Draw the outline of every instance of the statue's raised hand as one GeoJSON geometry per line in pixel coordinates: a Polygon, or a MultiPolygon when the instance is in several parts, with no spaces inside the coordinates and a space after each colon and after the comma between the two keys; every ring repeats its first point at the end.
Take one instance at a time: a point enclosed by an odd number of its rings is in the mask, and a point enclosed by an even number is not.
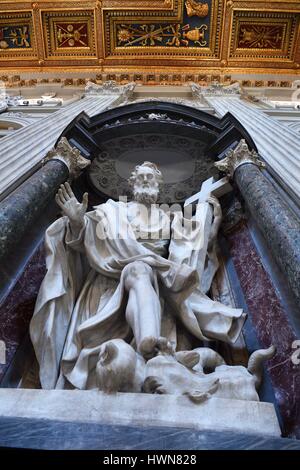
{"type": "Polygon", "coordinates": [[[211,196],[207,198],[207,202],[211,204],[213,207],[214,213],[214,217],[222,217],[222,213],[221,206],[218,200],[215,196],[211,195],[211,196]]]}
{"type": "Polygon", "coordinates": [[[74,194],[68,181],[60,186],[55,198],[56,202],[63,212],[68,217],[70,221],[73,226],[79,226],[83,225],[84,215],[87,210],[88,204],[88,193],[84,193],[82,203],[79,203],[74,194]]]}

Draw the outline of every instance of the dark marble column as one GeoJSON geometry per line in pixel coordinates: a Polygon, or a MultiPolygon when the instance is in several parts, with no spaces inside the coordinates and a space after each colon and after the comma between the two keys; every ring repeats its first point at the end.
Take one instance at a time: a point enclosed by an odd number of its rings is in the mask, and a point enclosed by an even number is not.
{"type": "Polygon", "coordinates": [[[69,177],[73,178],[77,178],[83,169],[90,164],[90,160],[85,159],[77,148],[71,146],[66,138],[62,138],[54,149],[49,151],[45,158],[45,165],[0,204],[0,261],[9,255],[22,239],[27,232],[31,230],[33,225],[53,198],[61,183],[65,182],[69,177]]]}
{"type": "Polygon", "coordinates": [[[32,226],[53,198],[61,183],[65,182],[69,176],[69,171],[67,165],[61,161],[52,159],[48,161],[46,164],[25,182],[13,193],[0,203],[0,261],[4,259],[21,241],[26,232],[30,231],[32,226]]]}
{"type": "Polygon", "coordinates": [[[270,182],[265,177],[258,167],[250,162],[237,168],[234,174],[234,179],[253,217],[257,222],[272,252],[275,259],[285,275],[291,289],[300,303],[300,221],[284,202],[270,182]]]}
{"type": "Polygon", "coordinates": [[[230,150],[224,159],[215,164],[219,170],[224,172],[235,181],[253,217],[256,221],[268,244],[274,257],[285,276],[291,290],[294,294],[298,302],[300,302],[300,220],[284,201],[274,187],[268,180],[260,170],[260,168],[264,168],[265,164],[259,160],[258,154],[254,151],[250,151],[244,139],[239,144],[234,150],[230,150]]]}

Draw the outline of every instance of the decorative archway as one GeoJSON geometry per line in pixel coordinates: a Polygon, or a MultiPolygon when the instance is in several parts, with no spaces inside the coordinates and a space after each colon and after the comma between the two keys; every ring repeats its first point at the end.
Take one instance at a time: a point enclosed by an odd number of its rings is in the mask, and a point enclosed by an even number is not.
{"type": "Polygon", "coordinates": [[[86,158],[92,159],[92,163],[86,173],[86,182],[90,189],[103,199],[110,197],[116,200],[119,195],[127,195],[129,191],[127,180],[131,170],[137,164],[149,159],[159,165],[165,177],[165,189],[161,196],[161,202],[172,203],[176,202],[181,203],[198,190],[201,183],[211,176],[217,176],[218,172],[213,163],[229,148],[242,138],[246,139],[250,147],[255,149],[255,145],[245,129],[229,114],[221,119],[203,111],[184,105],[161,101],[130,104],[109,110],[91,118],[84,113],[78,116],[61,135],[67,138],[71,145],[76,146],[86,158]]]}

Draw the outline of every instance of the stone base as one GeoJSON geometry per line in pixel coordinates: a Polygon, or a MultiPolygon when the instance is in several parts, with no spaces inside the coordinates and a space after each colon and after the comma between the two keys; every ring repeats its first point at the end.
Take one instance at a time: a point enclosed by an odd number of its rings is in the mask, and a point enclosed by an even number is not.
{"type": "Polygon", "coordinates": [[[262,434],[266,436],[277,436],[281,435],[273,404],[267,403],[217,398],[213,397],[201,404],[194,404],[185,396],[124,393],[109,395],[97,391],[61,390],[5,389],[0,389],[0,417],[9,417],[53,420],[83,423],[87,422],[94,423],[150,427],[157,426],[189,428],[198,430],[231,431],[250,434],[262,434]]]}

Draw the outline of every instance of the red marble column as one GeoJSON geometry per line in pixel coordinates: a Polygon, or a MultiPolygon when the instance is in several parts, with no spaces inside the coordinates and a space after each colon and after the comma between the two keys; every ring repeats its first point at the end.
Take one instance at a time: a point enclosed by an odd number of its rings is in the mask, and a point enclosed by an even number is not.
{"type": "Polygon", "coordinates": [[[275,357],[266,364],[270,376],[279,410],[281,414],[284,426],[283,433],[287,436],[300,438],[300,365],[294,365],[291,359],[293,352],[292,344],[297,337],[269,276],[265,270],[256,249],[247,225],[244,224],[226,236],[229,244],[229,248],[251,318],[254,327],[261,347],[266,348],[272,344],[276,346],[277,350],[275,357]]]}
{"type": "Polygon", "coordinates": [[[28,331],[29,325],[34,309],[35,303],[39,288],[46,271],[45,264],[45,257],[43,243],[37,250],[28,263],[20,277],[9,294],[0,305],[0,340],[5,342],[6,350],[6,364],[0,364],[0,386],[3,378],[17,350],[28,331]]]}

